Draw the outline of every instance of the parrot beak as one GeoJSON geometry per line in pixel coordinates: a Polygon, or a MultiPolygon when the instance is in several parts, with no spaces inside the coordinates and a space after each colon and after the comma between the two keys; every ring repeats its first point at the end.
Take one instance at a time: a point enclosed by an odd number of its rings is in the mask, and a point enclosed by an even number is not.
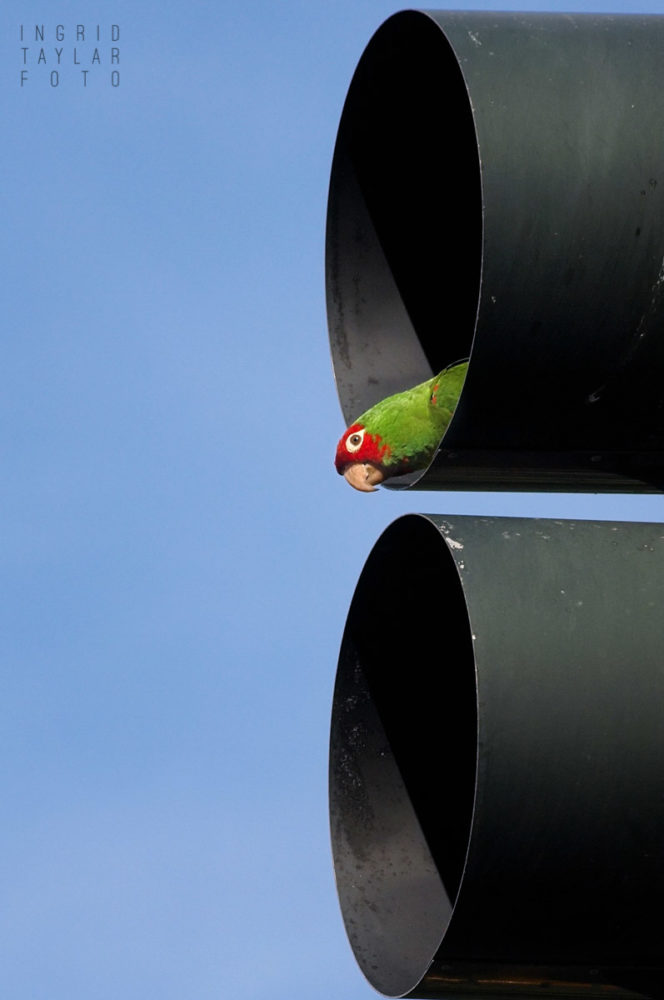
{"type": "Polygon", "coordinates": [[[364,463],[358,462],[347,465],[343,473],[344,477],[353,488],[363,492],[373,492],[378,484],[383,481],[384,475],[380,468],[368,462],[364,463]]]}

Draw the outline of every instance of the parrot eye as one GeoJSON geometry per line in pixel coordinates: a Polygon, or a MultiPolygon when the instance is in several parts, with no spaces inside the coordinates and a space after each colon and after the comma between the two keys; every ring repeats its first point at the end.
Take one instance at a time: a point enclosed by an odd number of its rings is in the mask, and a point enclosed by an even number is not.
{"type": "Polygon", "coordinates": [[[347,451],[356,452],[361,447],[364,437],[365,432],[363,428],[360,432],[355,432],[349,436],[346,442],[347,451]]]}

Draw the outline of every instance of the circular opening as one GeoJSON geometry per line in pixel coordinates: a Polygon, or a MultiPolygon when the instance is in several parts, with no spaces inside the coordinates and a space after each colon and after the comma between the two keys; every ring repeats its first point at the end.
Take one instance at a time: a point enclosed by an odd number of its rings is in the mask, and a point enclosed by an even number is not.
{"type": "Polygon", "coordinates": [[[327,272],[328,316],[333,360],[342,409],[348,422],[386,395],[419,383],[453,362],[469,356],[477,312],[481,266],[482,220],[480,168],[472,111],[459,64],[440,27],[425,13],[403,12],[386,21],[367,46],[352,80],[340,124],[330,180],[327,235],[327,272]]]}
{"type": "Polygon", "coordinates": [[[384,532],[367,560],[350,607],[340,654],[332,717],[330,760],[330,814],[333,852],[339,899],[349,939],[361,969],[374,987],[388,996],[400,996],[413,989],[426,973],[447,929],[461,882],[470,833],[476,777],[477,729],[475,670],[468,614],[456,563],[435,526],[425,517],[411,515],[399,519],[384,532]]]}

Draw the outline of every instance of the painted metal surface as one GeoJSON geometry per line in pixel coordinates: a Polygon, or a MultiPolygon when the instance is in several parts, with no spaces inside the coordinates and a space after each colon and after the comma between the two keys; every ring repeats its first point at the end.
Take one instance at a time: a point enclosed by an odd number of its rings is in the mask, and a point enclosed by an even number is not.
{"type": "Polygon", "coordinates": [[[664,483],[664,16],[406,11],[387,19],[368,44],[351,83],[341,119],[330,180],[327,233],[327,293],[331,349],[340,400],[346,423],[383,396],[416,384],[456,360],[470,355],[469,373],[457,412],[430,469],[415,484],[422,489],[656,491],[664,483]]]}
{"type": "Polygon", "coordinates": [[[664,895],[664,525],[411,514],[394,522],[380,538],[366,563],[350,607],[339,660],[332,718],[330,758],[330,813],[334,862],[341,908],[352,949],[369,983],[388,996],[441,997],[659,997],[664,979],[664,939],[661,901],[664,895]]]}

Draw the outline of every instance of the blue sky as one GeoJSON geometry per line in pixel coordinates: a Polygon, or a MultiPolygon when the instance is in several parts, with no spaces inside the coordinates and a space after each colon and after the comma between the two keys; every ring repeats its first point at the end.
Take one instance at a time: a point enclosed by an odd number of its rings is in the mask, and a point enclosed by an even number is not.
{"type": "MultiPolygon", "coordinates": [[[[355,581],[376,538],[395,517],[413,511],[660,520],[663,502],[657,497],[355,493],[336,475],[331,461],[342,426],[327,343],[323,265],[326,194],[336,129],[352,72],[372,33],[398,6],[373,0],[228,4],[201,0],[5,1],[0,12],[0,92],[2,104],[2,312],[4,323],[0,432],[2,455],[1,760],[0,994],[13,1000],[213,1000],[361,999],[375,995],[355,966],[337,908],[327,828],[327,739],[337,652],[355,581]],[[78,24],[120,27],[119,87],[112,86],[108,37],[83,89],[71,31],[78,24]],[[44,23],[49,59],[57,43],[65,49],[57,88],[32,41],[24,68],[18,27],[44,23]],[[68,33],[61,44],[52,39],[57,23],[68,33]]],[[[657,4],[573,4],[574,9],[658,11],[657,4]]]]}

